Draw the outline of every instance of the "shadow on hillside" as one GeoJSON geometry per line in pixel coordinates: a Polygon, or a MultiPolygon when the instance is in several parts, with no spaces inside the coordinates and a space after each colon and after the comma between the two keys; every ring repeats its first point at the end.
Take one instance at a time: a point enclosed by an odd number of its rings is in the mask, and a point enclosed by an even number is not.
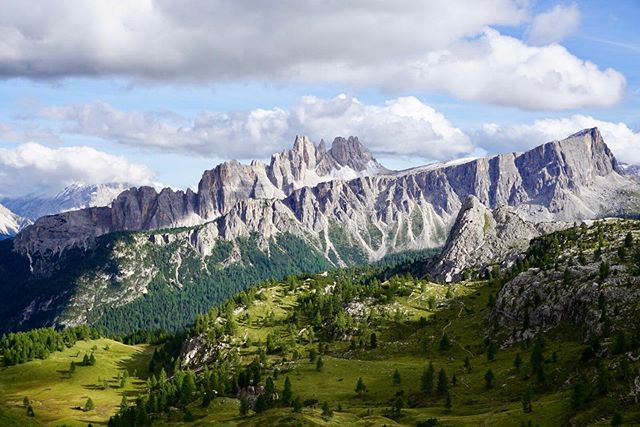
{"type": "Polygon", "coordinates": [[[127,371],[131,377],[138,377],[138,382],[133,378],[129,381],[134,381],[134,384],[144,384],[144,380],[149,377],[148,367],[153,353],[153,348],[147,348],[145,351],[137,352],[133,354],[128,358],[117,361],[116,365],[118,369],[127,371]]]}

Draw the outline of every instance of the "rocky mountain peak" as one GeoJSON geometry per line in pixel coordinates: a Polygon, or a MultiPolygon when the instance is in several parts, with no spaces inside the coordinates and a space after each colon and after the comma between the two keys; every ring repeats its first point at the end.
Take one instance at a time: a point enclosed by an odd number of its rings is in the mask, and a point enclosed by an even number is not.
{"type": "Polygon", "coordinates": [[[372,153],[362,144],[356,136],[351,136],[347,138],[341,137],[336,137],[329,152],[338,164],[342,166],[348,166],[355,170],[360,171],[364,170],[373,159],[372,153]]]}

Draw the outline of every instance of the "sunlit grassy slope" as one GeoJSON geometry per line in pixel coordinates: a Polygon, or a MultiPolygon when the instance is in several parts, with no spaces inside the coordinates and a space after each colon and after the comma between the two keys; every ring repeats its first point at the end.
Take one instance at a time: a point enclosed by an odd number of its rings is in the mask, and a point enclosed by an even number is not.
{"type": "Polygon", "coordinates": [[[105,424],[111,415],[117,411],[123,395],[133,398],[144,387],[150,353],[150,349],[144,346],[130,346],[108,339],[86,341],[79,341],[72,347],[61,352],[54,352],[47,360],[36,360],[14,366],[0,368],[0,402],[4,402],[5,408],[0,407],[0,426],[24,425],[35,420],[24,417],[26,410],[23,406],[23,397],[28,397],[34,410],[36,423],[50,425],[85,426],[89,423],[96,425],[105,424]],[[84,354],[93,352],[97,361],[94,366],[77,366],[73,374],[69,373],[71,362],[81,365],[84,354]],[[93,401],[96,409],[86,412],[80,410],[90,396],[93,401]],[[123,389],[118,379],[126,369],[130,376],[123,389]],[[105,379],[109,387],[103,389],[105,379]]]}
{"type": "MultiPolygon", "coordinates": [[[[488,282],[466,282],[452,286],[447,295],[447,287],[422,281],[413,281],[405,283],[412,288],[409,296],[396,297],[392,303],[371,306],[385,319],[375,330],[378,338],[377,348],[371,348],[368,342],[353,349],[348,340],[329,343],[329,349],[323,356],[324,366],[319,372],[307,356],[310,350],[318,347],[316,343],[300,344],[293,350],[302,355],[298,360],[294,357],[270,356],[269,361],[277,372],[276,386],[281,392],[287,375],[292,382],[294,395],[304,400],[317,400],[315,406],[306,406],[298,415],[289,408],[273,408],[263,413],[240,418],[238,399],[216,398],[206,410],[194,403],[190,408],[197,421],[188,423],[174,417],[163,422],[167,425],[236,425],[249,426],[280,425],[354,425],[369,426],[414,425],[431,418],[437,418],[440,426],[476,426],[483,425],[520,426],[523,422],[541,426],[559,426],[576,416],[571,405],[571,387],[563,384],[571,376],[585,346],[571,331],[560,331],[547,336],[545,351],[547,379],[543,385],[530,377],[529,366],[530,351],[519,344],[498,350],[495,360],[489,361],[486,354],[485,335],[488,296],[496,291],[488,282]],[[446,371],[453,406],[449,412],[445,408],[445,395],[434,392],[426,395],[420,392],[420,376],[430,360],[434,364],[436,375],[441,368],[446,371]],[[400,394],[406,401],[401,417],[391,418],[389,411],[400,394]],[[529,387],[533,390],[533,412],[525,413],[522,407],[522,396],[529,387]],[[363,397],[356,396],[355,385],[361,376],[368,388],[363,397]],[[439,342],[444,332],[451,339],[451,349],[442,351],[439,342]],[[493,388],[487,388],[484,376],[489,368],[495,375],[493,388]],[[333,417],[322,417],[321,406],[326,401],[333,411],[333,417]],[[523,365],[519,371],[513,367],[517,352],[521,354],[523,365]],[[397,368],[401,377],[401,385],[393,385],[392,377],[397,368]],[[465,357],[469,357],[471,369],[464,368],[465,357]],[[451,377],[456,374],[457,384],[451,385],[451,377]],[[418,321],[422,316],[428,319],[426,323],[418,321]]],[[[286,320],[290,309],[297,304],[297,293],[305,290],[304,285],[291,290],[282,284],[263,290],[265,295],[238,311],[238,340],[253,343],[264,342],[271,331],[278,330],[285,339],[291,331],[286,320]],[[267,321],[270,311],[275,315],[267,321]]],[[[609,425],[612,408],[607,408],[607,398],[593,402],[593,412],[602,414],[603,425],[609,425]]],[[[243,360],[248,362],[257,356],[257,345],[239,346],[243,360]]],[[[629,423],[638,416],[632,412],[624,415],[629,423]]]]}

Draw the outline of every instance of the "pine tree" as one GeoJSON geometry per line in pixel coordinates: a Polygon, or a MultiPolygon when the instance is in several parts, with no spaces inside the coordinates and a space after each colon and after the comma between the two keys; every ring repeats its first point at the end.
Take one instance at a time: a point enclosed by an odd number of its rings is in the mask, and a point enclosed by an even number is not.
{"type": "Polygon", "coordinates": [[[424,370],[421,379],[421,390],[426,393],[430,393],[433,389],[434,386],[435,372],[432,362],[430,362],[427,369],[424,370]]]}
{"type": "Polygon", "coordinates": [[[598,365],[598,373],[597,384],[598,392],[602,395],[606,395],[609,390],[609,373],[607,368],[604,363],[600,362],[598,365]]]}
{"type": "Polygon", "coordinates": [[[484,377],[486,383],[486,387],[488,388],[492,388],[493,386],[493,381],[495,377],[494,374],[490,368],[486,373],[484,377]]]}
{"type": "Polygon", "coordinates": [[[402,410],[404,406],[404,402],[401,396],[399,396],[395,401],[394,406],[392,412],[392,417],[396,419],[402,417],[402,410]]]}
{"type": "Polygon", "coordinates": [[[532,392],[530,388],[527,388],[524,394],[523,393],[522,402],[523,410],[526,414],[532,412],[532,392]]]}
{"type": "Polygon", "coordinates": [[[628,232],[625,237],[624,244],[625,247],[629,248],[632,246],[633,242],[633,234],[632,236],[631,232],[628,232]]]}
{"type": "Polygon", "coordinates": [[[299,397],[295,397],[293,400],[292,405],[292,409],[294,413],[300,413],[302,409],[302,403],[300,398],[299,397]]]}
{"type": "Polygon", "coordinates": [[[160,385],[164,385],[166,383],[167,379],[167,375],[165,370],[164,367],[162,367],[160,372],[158,381],[160,385]]]}
{"type": "Polygon", "coordinates": [[[370,337],[370,345],[372,349],[378,348],[377,347],[377,336],[375,332],[373,332],[370,337]]]}
{"type": "Polygon", "coordinates": [[[514,367],[516,371],[520,371],[520,370],[522,363],[522,359],[520,353],[518,352],[514,360],[514,367]]]}
{"type": "Polygon", "coordinates": [[[543,346],[541,340],[536,340],[531,353],[530,360],[531,368],[533,374],[537,376],[539,382],[545,381],[544,363],[543,346]]]}
{"type": "Polygon", "coordinates": [[[355,392],[357,393],[359,397],[362,397],[364,393],[366,390],[366,386],[362,378],[363,377],[359,377],[355,388],[355,392]]]}
{"type": "Polygon", "coordinates": [[[76,369],[76,366],[74,361],[73,361],[70,363],[69,374],[71,376],[75,373],[76,369]]]}
{"type": "Polygon", "coordinates": [[[93,353],[92,352],[89,358],[89,364],[90,366],[94,366],[96,363],[96,359],[93,353]]]}
{"type": "Polygon", "coordinates": [[[180,388],[180,399],[182,403],[186,405],[193,400],[193,396],[197,389],[195,382],[195,376],[193,372],[189,370],[184,377],[182,384],[180,388]]]}
{"type": "Polygon", "coordinates": [[[614,414],[612,418],[611,425],[613,427],[619,427],[621,426],[623,421],[622,416],[619,412],[614,413],[614,414]]]}
{"type": "Polygon", "coordinates": [[[494,341],[490,341],[487,347],[487,358],[489,361],[493,361],[497,352],[497,347],[494,341]]]}
{"type": "Polygon", "coordinates": [[[330,407],[327,401],[325,401],[322,406],[322,416],[326,418],[329,418],[333,416],[333,412],[330,407]]]}
{"type": "Polygon", "coordinates": [[[240,416],[247,416],[249,411],[249,404],[247,398],[243,395],[240,399],[240,409],[239,407],[240,416]]]}
{"type": "Polygon", "coordinates": [[[450,349],[451,345],[450,341],[447,334],[445,333],[444,332],[440,341],[439,346],[441,351],[446,351],[450,349]]]}
{"type": "Polygon", "coordinates": [[[452,406],[452,400],[451,396],[449,392],[447,392],[445,403],[445,408],[446,412],[451,412],[452,406]]]}
{"type": "Polygon", "coordinates": [[[267,403],[267,399],[264,393],[260,394],[256,400],[255,407],[255,411],[256,413],[260,413],[264,412],[267,408],[268,407],[267,403]]]}
{"type": "Polygon", "coordinates": [[[585,406],[587,398],[587,391],[586,386],[582,379],[579,379],[574,385],[572,400],[572,405],[576,410],[580,410],[585,406]]]}
{"type": "Polygon", "coordinates": [[[448,389],[448,380],[446,374],[446,373],[442,367],[438,375],[437,389],[437,393],[440,394],[444,394],[448,389]]]}
{"type": "Polygon", "coordinates": [[[393,385],[395,386],[399,386],[401,383],[401,377],[399,372],[398,369],[395,369],[392,380],[393,380],[393,385]]]}
{"type": "Polygon", "coordinates": [[[291,382],[289,377],[287,376],[285,379],[283,392],[282,395],[282,400],[284,404],[288,406],[291,402],[292,396],[292,387],[291,382]]]}
{"type": "Polygon", "coordinates": [[[90,397],[89,397],[86,402],[84,406],[84,410],[85,412],[92,411],[95,407],[94,403],[90,397]]]}

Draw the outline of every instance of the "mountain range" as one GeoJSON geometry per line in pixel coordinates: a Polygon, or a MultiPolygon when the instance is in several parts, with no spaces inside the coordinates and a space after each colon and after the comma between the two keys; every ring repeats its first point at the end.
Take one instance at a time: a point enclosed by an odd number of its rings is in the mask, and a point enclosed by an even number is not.
{"type": "Polygon", "coordinates": [[[15,197],[5,197],[0,199],[0,239],[12,237],[25,227],[43,216],[57,214],[63,212],[91,207],[107,206],[123,191],[133,186],[132,184],[122,183],[92,184],[84,184],[74,183],[66,187],[61,191],[53,195],[42,193],[33,193],[15,197]]]}
{"type": "MultiPolygon", "coordinates": [[[[476,269],[515,249],[503,238],[523,232],[530,238],[576,221],[637,211],[637,179],[624,173],[596,128],[583,130],[560,141],[553,141],[522,153],[508,153],[491,157],[424,166],[403,171],[391,171],[380,165],[356,137],[334,139],[330,149],[299,135],[292,149],[273,155],[269,164],[255,161],[248,165],[231,160],[203,173],[197,192],[143,187],[124,190],[109,206],[78,209],[40,218],[0,248],[0,253],[14,265],[11,279],[3,278],[0,290],[28,287],[3,314],[9,329],[42,324],[79,324],[121,315],[129,309],[138,313],[146,302],[169,289],[185,293],[194,292],[190,282],[216,280],[216,296],[202,288],[208,296],[198,303],[180,299],[188,322],[197,313],[196,304],[218,301],[231,290],[221,277],[236,268],[256,279],[302,271],[366,263],[382,259],[389,254],[446,246],[438,266],[433,269],[434,276],[446,281],[458,276],[467,268],[476,269]],[[471,217],[483,222],[482,234],[471,238],[465,231],[471,217]],[[299,256],[261,269],[260,265],[278,256],[293,255],[295,247],[299,256]],[[476,251],[488,254],[484,257],[473,256],[476,251]],[[267,258],[258,263],[257,254],[267,258]]],[[[180,326],[160,319],[156,325],[171,328],[180,326]]],[[[248,285],[249,278],[234,282],[236,287],[248,285]]],[[[139,326],[148,325],[147,318],[139,326]]]]}

